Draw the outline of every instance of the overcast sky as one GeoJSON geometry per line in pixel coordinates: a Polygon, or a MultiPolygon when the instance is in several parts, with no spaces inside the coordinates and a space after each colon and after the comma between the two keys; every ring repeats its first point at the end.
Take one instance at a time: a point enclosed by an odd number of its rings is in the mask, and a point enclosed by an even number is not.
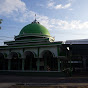
{"type": "Polygon", "coordinates": [[[76,39],[87,39],[88,37],[88,0],[0,0],[0,18],[4,20],[3,21],[0,25],[3,28],[0,31],[0,45],[4,44],[3,43],[3,41],[12,40],[14,39],[14,35],[18,35],[21,29],[26,25],[31,23],[35,18],[35,14],[38,16],[36,17],[39,22],[48,29],[52,37],[55,37],[55,41],[62,41],[76,39]]]}

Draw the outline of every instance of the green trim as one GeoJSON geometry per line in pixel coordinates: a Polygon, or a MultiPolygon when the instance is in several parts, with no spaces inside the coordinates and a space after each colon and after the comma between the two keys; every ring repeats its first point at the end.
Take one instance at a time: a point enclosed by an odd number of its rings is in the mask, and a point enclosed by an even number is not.
{"type": "MultiPolygon", "coordinates": [[[[28,33],[28,35],[26,32],[26,34],[15,36],[15,39],[27,37],[35,37],[44,38],[44,37],[47,38],[52,37],[50,35],[46,35],[38,34],[32,34],[28,33]]],[[[33,39],[34,38],[32,38],[32,39],[33,39]]],[[[35,39],[36,39],[37,38],[35,38],[35,39]]]]}
{"type": "Polygon", "coordinates": [[[58,46],[62,44],[62,43],[57,42],[54,42],[50,43],[44,43],[40,44],[38,43],[34,44],[36,43],[26,45],[25,43],[25,45],[21,45],[11,46],[0,46],[0,50],[1,49],[14,48],[19,48],[28,47],[32,47],[45,46],[51,46],[58,45],[58,46]]]}
{"type": "Polygon", "coordinates": [[[49,38],[43,38],[45,39],[40,38],[42,39],[33,39],[27,40],[29,39],[25,40],[13,41],[4,42],[4,44],[14,44],[19,43],[17,44],[21,43],[25,43],[36,42],[49,41],[49,38]]]}

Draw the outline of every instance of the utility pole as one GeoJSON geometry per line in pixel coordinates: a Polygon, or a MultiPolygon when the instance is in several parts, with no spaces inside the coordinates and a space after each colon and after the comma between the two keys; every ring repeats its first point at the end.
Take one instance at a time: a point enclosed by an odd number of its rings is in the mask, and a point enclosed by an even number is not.
{"type": "MultiPolygon", "coordinates": [[[[0,25],[2,23],[2,19],[0,19],[0,25]]],[[[1,25],[0,28],[1,30],[1,25]]]]}

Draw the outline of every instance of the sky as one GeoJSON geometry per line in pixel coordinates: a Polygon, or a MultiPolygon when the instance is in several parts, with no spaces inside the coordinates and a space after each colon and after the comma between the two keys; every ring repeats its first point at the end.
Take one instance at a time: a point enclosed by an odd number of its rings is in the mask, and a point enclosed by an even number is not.
{"type": "Polygon", "coordinates": [[[0,19],[3,19],[2,24],[0,24],[1,28],[0,33],[0,45],[3,45],[4,40],[5,41],[9,41],[14,40],[14,36],[18,35],[22,28],[28,24],[30,24],[35,19],[35,15],[36,13],[36,18],[40,23],[42,25],[46,27],[49,31],[52,37],[55,37],[55,41],[62,41],[78,39],[88,39],[88,0],[0,0],[0,19]]]}

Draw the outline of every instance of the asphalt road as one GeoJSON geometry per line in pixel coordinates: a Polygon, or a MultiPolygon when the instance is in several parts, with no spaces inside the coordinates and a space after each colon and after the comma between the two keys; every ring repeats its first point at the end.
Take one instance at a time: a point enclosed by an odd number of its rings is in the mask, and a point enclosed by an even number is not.
{"type": "Polygon", "coordinates": [[[47,87],[48,88],[49,85],[49,88],[58,88],[58,86],[62,86],[59,88],[88,88],[88,77],[35,77],[23,76],[9,75],[0,75],[0,88],[26,88],[25,86],[27,86],[27,88],[28,88],[32,88],[30,86],[35,86],[33,88],[40,88],[37,86],[42,86],[40,87],[42,88],[42,87],[45,88],[47,87]],[[46,87],[44,87],[45,85],[46,87]],[[18,86],[20,87],[17,87],[18,86]]]}
{"type": "Polygon", "coordinates": [[[88,83],[88,77],[36,77],[22,76],[18,76],[14,75],[16,76],[12,75],[0,75],[0,83],[88,83]]]}

